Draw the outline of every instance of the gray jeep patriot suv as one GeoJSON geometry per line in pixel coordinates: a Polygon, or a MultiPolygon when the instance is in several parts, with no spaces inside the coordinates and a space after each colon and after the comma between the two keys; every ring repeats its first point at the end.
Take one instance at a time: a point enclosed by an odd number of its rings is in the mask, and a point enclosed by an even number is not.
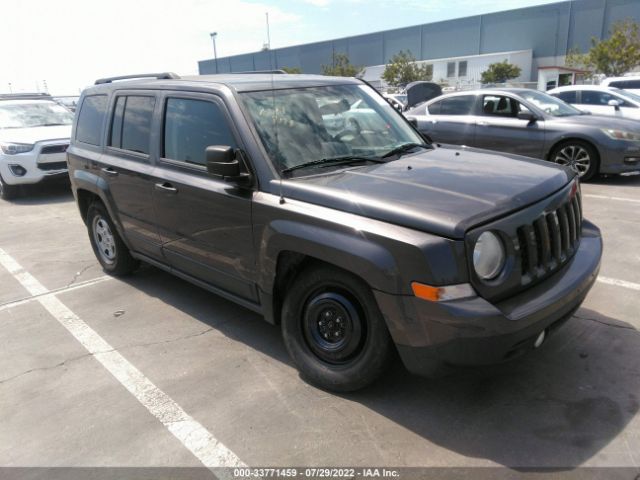
{"type": "Polygon", "coordinates": [[[550,331],[571,316],[585,298],[598,273],[603,243],[598,228],[583,218],[579,182],[570,170],[533,159],[464,148],[434,148],[372,88],[357,79],[273,73],[186,77],[164,74],[102,79],[82,93],[67,156],[73,190],[95,254],[106,272],[116,275],[131,273],[141,259],[263,315],[267,321],[280,325],[287,350],[304,378],[321,387],[342,392],[363,387],[380,375],[397,351],[409,371],[429,375],[440,374],[450,366],[499,362],[541,345],[550,331]]]}

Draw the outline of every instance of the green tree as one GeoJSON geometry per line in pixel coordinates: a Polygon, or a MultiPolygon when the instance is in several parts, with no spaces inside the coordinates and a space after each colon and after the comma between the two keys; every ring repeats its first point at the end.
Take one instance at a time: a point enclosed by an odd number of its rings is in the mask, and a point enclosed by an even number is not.
{"type": "Polygon", "coordinates": [[[432,80],[433,72],[433,65],[418,65],[415,58],[410,51],[401,51],[392,57],[390,63],[386,65],[385,69],[382,75],[382,79],[388,84],[394,87],[403,87],[412,82],[417,81],[424,80],[428,81],[432,80]]]}
{"type": "Polygon", "coordinates": [[[640,26],[632,20],[625,20],[614,23],[609,38],[601,41],[592,36],[590,50],[582,55],[576,48],[569,50],[565,60],[565,64],[572,67],[585,69],[608,76],[619,76],[640,66],[640,26]]]}
{"type": "Polygon", "coordinates": [[[516,65],[509,63],[506,59],[502,62],[491,63],[488,67],[488,69],[481,74],[481,83],[485,84],[490,83],[504,83],[509,80],[519,77],[521,73],[521,68],[516,65]]]}
{"type": "Polygon", "coordinates": [[[332,65],[321,65],[323,75],[332,76],[353,77],[364,68],[357,66],[351,64],[347,55],[343,53],[334,53],[332,59],[332,65]]]}
{"type": "Polygon", "coordinates": [[[301,74],[302,72],[302,70],[298,67],[281,67],[281,71],[282,70],[289,74],[301,74]]]}

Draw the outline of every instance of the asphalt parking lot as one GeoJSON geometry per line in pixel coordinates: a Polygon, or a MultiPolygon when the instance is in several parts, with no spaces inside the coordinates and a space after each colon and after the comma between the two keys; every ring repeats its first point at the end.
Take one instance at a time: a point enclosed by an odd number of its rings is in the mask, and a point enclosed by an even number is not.
{"type": "Polygon", "coordinates": [[[605,249],[599,281],[575,316],[540,349],[510,363],[468,371],[434,381],[411,376],[398,365],[381,381],[358,394],[334,395],[304,384],[289,361],[278,330],[253,313],[150,266],[143,266],[136,275],[121,279],[106,277],[95,259],[69,188],[57,185],[29,189],[26,197],[0,205],[0,466],[205,466],[228,465],[271,466],[506,466],[512,468],[598,466],[640,467],[640,248],[640,175],[605,178],[583,185],[585,215],[603,230],[605,249]]]}

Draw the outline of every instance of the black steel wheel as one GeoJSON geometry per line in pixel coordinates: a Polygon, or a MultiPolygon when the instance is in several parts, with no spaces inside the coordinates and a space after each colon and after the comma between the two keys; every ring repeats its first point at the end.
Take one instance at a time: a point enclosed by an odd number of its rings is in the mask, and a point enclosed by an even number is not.
{"type": "Polygon", "coordinates": [[[325,265],[313,265],[297,276],[286,293],[282,311],[281,324],[284,341],[288,351],[303,377],[311,383],[325,389],[345,392],[363,388],[378,378],[390,363],[394,349],[388,330],[369,287],[359,278],[345,271],[325,265]]]}

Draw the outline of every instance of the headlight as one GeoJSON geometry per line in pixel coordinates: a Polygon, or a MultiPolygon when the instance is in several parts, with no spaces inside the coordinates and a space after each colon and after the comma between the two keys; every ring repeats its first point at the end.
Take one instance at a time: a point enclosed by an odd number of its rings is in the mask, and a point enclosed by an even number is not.
{"type": "Polygon", "coordinates": [[[613,139],[622,140],[632,141],[636,141],[640,142],[640,133],[637,133],[626,131],[614,129],[602,129],[603,132],[608,136],[613,139]]]}
{"type": "Polygon", "coordinates": [[[13,143],[9,143],[3,142],[0,143],[0,147],[3,153],[9,155],[13,155],[28,152],[34,149],[34,144],[13,143]]]}
{"type": "Polygon", "coordinates": [[[505,263],[505,254],[502,242],[498,236],[491,232],[487,231],[480,235],[476,241],[473,253],[473,264],[476,272],[483,280],[490,280],[498,276],[501,272],[505,263]]]}

